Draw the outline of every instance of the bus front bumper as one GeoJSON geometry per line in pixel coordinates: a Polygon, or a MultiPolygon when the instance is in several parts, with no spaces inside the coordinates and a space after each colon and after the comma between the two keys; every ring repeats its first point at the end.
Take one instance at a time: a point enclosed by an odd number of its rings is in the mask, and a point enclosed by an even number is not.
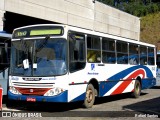
{"type": "Polygon", "coordinates": [[[8,92],[8,99],[13,100],[18,100],[32,102],[68,102],[67,98],[68,94],[68,93],[69,92],[65,91],[62,93],[58,95],[54,96],[43,96],[29,95],[18,95],[14,94],[9,91],[8,92]]]}

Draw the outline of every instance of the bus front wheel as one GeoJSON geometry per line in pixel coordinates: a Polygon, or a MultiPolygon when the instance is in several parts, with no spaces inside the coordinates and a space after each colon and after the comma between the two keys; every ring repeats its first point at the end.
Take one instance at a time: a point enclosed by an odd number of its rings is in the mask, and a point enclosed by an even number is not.
{"type": "Polygon", "coordinates": [[[87,87],[85,100],[84,101],[84,107],[87,108],[91,108],[93,106],[95,99],[95,90],[93,85],[91,84],[90,83],[87,87]]]}
{"type": "Polygon", "coordinates": [[[134,91],[133,91],[132,95],[134,98],[138,98],[140,96],[141,92],[141,85],[140,81],[136,80],[135,83],[134,87],[134,91]]]}

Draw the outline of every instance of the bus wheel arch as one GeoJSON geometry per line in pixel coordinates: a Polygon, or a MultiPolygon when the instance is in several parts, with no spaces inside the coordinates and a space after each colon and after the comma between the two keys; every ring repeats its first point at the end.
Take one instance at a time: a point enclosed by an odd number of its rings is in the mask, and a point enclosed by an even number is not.
{"type": "Polygon", "coordinates": [[[86,93],[84,101],[84,104],[83,104],[85,108],[90,108],[94,105],[95,99],[95,98],[98,94],[98,83],[96,79],[91,79],[93,80],[90,80],[87,86],[86,93]]]}
{"type": "Polygon", "coordinates": [[[131,95],[133,96],[131,97],[138,98],[140,96],[142,87],[141,81],[141,77],[138,76],[135,80],[134,89],[131,95]]]}
{"type": "Polygon", "coordinates": [[[99,86],[98,81],[94,78],[90,80],[89,83],[90,84],[92,84],[95,90],[95,96],[98,96],[99,94],[99,86]]]}
{"type": "Polygon", "coordinates": [[[137,80],[140,82],[142,88],[142,79],[139,75],[136,79],[137,80]]]}

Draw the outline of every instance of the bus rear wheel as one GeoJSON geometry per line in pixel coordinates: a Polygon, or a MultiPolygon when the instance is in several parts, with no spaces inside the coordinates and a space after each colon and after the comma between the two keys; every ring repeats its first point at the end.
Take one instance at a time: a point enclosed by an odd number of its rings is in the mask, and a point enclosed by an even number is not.
{"type": "Polygon", "coordinates": [[[135,83],[134,87],[134,91],[133,91],[132,95],[134,98],[138,98],[140,96],[141,92],[141,85],[140,81],[136,80],[135,83]]]}
{"type": "Polygon", "coordinates": [[[95,90],[92,84],[89,84],[87,87],[85,100],[84,101],[84,107],[87,108],[91,108],[93,106],[95,99],[95,90]]]}

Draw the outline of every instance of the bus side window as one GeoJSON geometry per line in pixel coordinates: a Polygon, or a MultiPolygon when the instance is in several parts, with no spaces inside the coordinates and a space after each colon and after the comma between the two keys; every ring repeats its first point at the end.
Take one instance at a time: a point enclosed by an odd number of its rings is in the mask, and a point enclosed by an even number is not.
{"type": "Polygon", "coordinates": [[[133,44],[129,44],[129,64],[134,65],[140,64],[139,63],[139,49],[138,45],[133,44]]]}
{"type": "Polygon", "coordinates": [[[140,64],[143,65],[147,65],[147,47],[141,46],[140,47],[140,64]]]}
{"type": "Polygon", "coordinates": [[[128,64],[128,43],[127,42],[123,42],[117,41],[117,63],[120,64],[128,64]]]}
{"type": "Polygon", "coordinates": [[[101,57],[100,44],[100,38],[99,37],[91,36],[87,36],[87,61],[90,63],[95,63],[93,62],[98,63],[101,61],[101,57]]]}
{"type": "Polygon", "coordinates": [[[85,60],[86,62],[85,58],[86,60],[85,55],[86,57],[85,52],[85,35],[84,35],[80,33],[75,33],[73,32],[68,34],[70,35],[68,36],[69,40],[69,47],[70,63],[69,68],[70,72],[72,72],[83,69],[85,66],[85,60]]]}
{"type": "Polygon", "coordinates": [[[150,48],[149,46],[148,51],[148,65],[155,65],[155,60],[154,55],[155,57],[154,52],[154,48],[150,48]]]}
{"type": "Polygon", "coordinates": [[[102,59],[103,63],[110,63],[114,64],[116,61],[115,45],[115,40],[107,38],[103,38],[102,41],[102,59]]]}
{"type": "Polygon", "coordinates": [[[160,54],[157,53],[157,58],[156,63],[157,61],[156,65],[157,63],[157,68],[160,68],[160,54]]]}
{"type": "Polygon", "coordinates": [[[2,48],[0,46],[0,63],[1,63],[3,58],[2,55],[2,48]]]}
{"type": "Polygon", "coordinates": [[[3,43],[5,44],[0,45],[0,71],[3,71],[5,68],[9,67],[9,52],[8,54],[9,50],[9,49],[7,45],[6,44],[8,43],[3,43]]]}

